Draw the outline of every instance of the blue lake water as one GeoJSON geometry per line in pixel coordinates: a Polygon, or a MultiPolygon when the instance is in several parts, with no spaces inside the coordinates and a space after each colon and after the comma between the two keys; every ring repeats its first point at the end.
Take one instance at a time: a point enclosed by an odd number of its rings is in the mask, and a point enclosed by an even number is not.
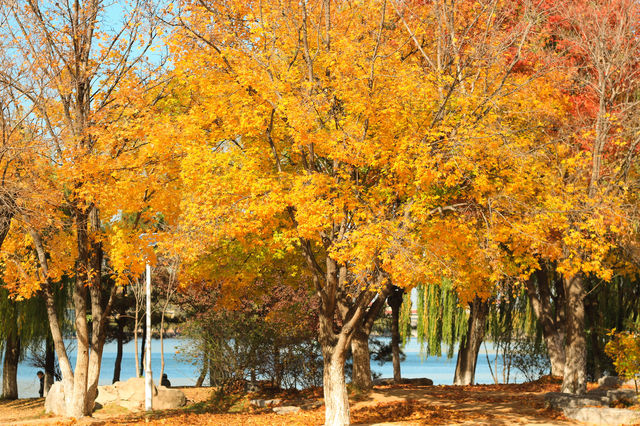
{"type": "MultiPolygon", "coordinates": [[[[453,380],[456,362],[456,358],[437,357],[421,358],[419,344],[413,339],[404,349],[407,358],[401,365],[402,376],[406,378],[428,377],[433,380],[435,384],[451,384],[453,380]]],[[[173,386],[187,386],[194,385],[199,374],[197,368],[191,364],[183,361],[183,357],[176,353],[184,341],[177,338],[173,338],[164,340],[165,366],[165,371],[173,386]]],[[[30,361],[26,360],[19,365],[18,372],[19,398],[38,397],[39,382],[36,375],[38,368],[28,365],[30,361]]],[[[100,379],[100,385],[111,384],[116,354],[116,342],[106,343],[104,349],[100,379]]],[[[135,355],[133,342],[129,342],[124,347],[121,374],[121,380],[125,380],[131,377],[135,377],[135,355]]],[[[484,346],[480,351],[476,373],[476,383],[494,383],[487,363],[484,346]]],[[[158,382],[161,360],[159,340],[155,339],[152,342],[152,368],[154,375],[154,381],[158,382]]],[[[374,372],[380,373],[382,377],[393,377],[393,371],[391,363],[386,363],[381,366],[376,362],[372,362],[371,367],[374,372]]],[[[519,382],[523,381],[522,375],[512,369],[511,373],[510,382],[519,382]]],[[[493,361],[495,357],[492,346],[487,344],[490,359],[493,367],[493,361]]],[[[73,366],[75,362],[75,354],[71,353],[71,360],[73,366]]],[[[501,365],[499,361],[498,366],[501,375],[501,365]]]]}

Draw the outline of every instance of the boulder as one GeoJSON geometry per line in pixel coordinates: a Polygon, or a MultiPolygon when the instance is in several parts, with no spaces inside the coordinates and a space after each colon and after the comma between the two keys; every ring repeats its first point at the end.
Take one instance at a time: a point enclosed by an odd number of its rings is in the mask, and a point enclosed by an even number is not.
{"type": "Polygon", "coordinates": [[[157,388],[157,394],[153,397],[152,402],[152,406],[154,410],[158,410],[173,409],[181,407],[186,405],[186,395],[180,390],[161,386],[157,388]]]}
{"type": "Polygon", "coordinates": [[[410,384],[418,386],[432,386],[434,382],[430,379],[426,378],[403,378],[397,383],[391,378],[382,378],[373,380],[373,386],[390,386],[396,384],[410,384]]]}
{"type": "MultiPolygon", "coordinates": [[[[131,378],[123,382],[117,382],[112,386],[116,388],[118,395],[121,400],[137,400],[142,399],[144,402],[145,394],[145,379],[141,377],[142,378],[131,378]]],[[[154,384],[152,387],[152,393],[154,396],[157,392],[157,388],[154,384]]]]}
{"type": "MultiPolygon", "coordinates": [[[[145,404],[145,378],[131,378],[123,382],[117,382],[111,386],[115,388],[118,398],[115,402],[119,405],[131,411],[139,411],[144,410],[145,404]]],[[[152,393],[155,397],[157,390],[154,385],[152,393]]]]}
{"type": "Polygon", "coordinates": [[[640,412],[634,410],[603,407],[578,407],[574,408],[565,408],[563,411],[566,417],[575,420],[592,424],[613,425],[635,424],[640,420],[640,412]]]}
{"type": "Polygon", "coordinates": [[[637,403],[638,397],[634,389],[616,389],[607,391],[607,396],[609,399],[610,403],[614,403],[621,400],[625,400],[631,403],[637,403]]]}
{"type": "Polygon", "coordinates": [[[592,424],[604,424],[609,425],[632,424],[637,423],[640,419],[640,411],[617,408],[610,408],[609,405],[623,399],[634,401],[638,401],[634,391],[627,389],[620,389],[606,390],[607,385],[602,385],[604,388],[594,390],[585,395],[577,395],[553,392],[545,395],[545,400],[551,408],[562,410],[566,417],[575,420],[592,424]]]}
{"type": "Polygon", "coordinates": [[[63,382],[58,381],[53,384],[50,389],[46,397],[45,402],[45,412],[53,414],[62,416],[66,416],[66,411],[65,396],[63,382]]]}
{"type": "MultiPolygon", "coordinates": [[[[96,399],[96,409],[110,404],[115,404],[132,411],[140,411],[144,410],[145,404],[145,382],[144,378],[132,378],[122,382],[117,382],[112,385],[98,386],[98,393],[96,399]]],[[[157,387],[153,386],[153,396],[152,405],[155,410],[173,409],[186,405],[186,398],[184,393],[178,389],[169,388],[162,386],[157,387]]],[[[45,409],[47,413],[51,413],[62,416],[66,416],[64,388],[61,382],[55,382],[51,388],[45,400],[45,409]]]]}
{"type": "Polygon", "coordinates": [[[252,399],[251,401],[250,399],[250,404],[257,407],[262,408],[266,407],[266,403],[264,399],[252,399]]]}
{"type": "MultiPolygon", "coordinates": [[[[419,386],[432,386],[434,382],[430,379],[426,378],[416,378],[414,379],[406,379],[408,380],[408,384],[418,385],[419,386]]],[[[405,381],[402,382],[405,383],[405,381]]]]}
{"type": "Polygon", "coordinates": [[[118,399],[118,391],[114,385],[108,385],[106,386],[98,386],[98,393],[95,402],[101,406],[105,406],[107,404],[116,402],[118,399]]]}
{"type": "Polygon", "coordinates": [[[598,381],[598,385],[601,387],[618,387],[621,385],[622,381],[616,376],[602,376],[598,381]]]}
{"type": "Polygon", "coordinates": [[[322,406],[322,402],[315,400],[309,400],[303,402],[300,407],[304,410],[311,410],[319,408],[322,406]]]}
{"type": "Polygon", "coordinates": [[[577,395],[565,393],[551,392],[545,395],[545,401],[550,408],[558,409],[562,410],[566,408],[579,408],[587,406],[600,406],[604,405],[608,406],[610,401],[606,395],[593,394],[591,395],[577,395]]]}
{"type": "Polygon", "coordinates": [[[296,406],[284,406],[280,407],[274,407],[273,410],[276,414],[281,415],[283,415],[295,413],[299,412],[301,408],[296,406]]]}
{"type": "Polygon", "coordinates": [[[260,399],[252,399],[254,400],[250,400],[250,404],[260,408],[269,407],[277,405],[281,403],[281,399],[272,399],[268,400],[260,399]]]}
{"type": "MultiPolygon", "coordinates": [[[[117,382],[112,385],[98,386],[98,395],[95,402],[101,406],[108,404],[115,404],[132,411],[142,411],[145,407],[145,378],[131,378],[123,382],[117,382]]],[[[171,409],[180,407],[186,405],[186,398],[183,392],[178,389],[169,388],[162,386],[157,387],[154,385],[152,389],[152,407],[156,410],[171,409]]]]}

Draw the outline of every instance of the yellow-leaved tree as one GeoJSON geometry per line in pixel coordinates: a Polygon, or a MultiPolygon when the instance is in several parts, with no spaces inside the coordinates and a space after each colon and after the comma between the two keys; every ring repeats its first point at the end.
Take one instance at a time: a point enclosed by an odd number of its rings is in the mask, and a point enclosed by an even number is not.
{"type": "Polygon", "coordinates": [[[188,111],[177,119],[184,156],[181,165],[183,192],[179,238],[175,243],[187,263],[199,264],[225,252],[226,247],[245,250],[248,258],[261,251],[299,251],[321,302],[319,337],[324,359],[324,388],[327,424],[349,424],[349,413],[343,366],[349,348],[390,291],[391,283],[407,288],[419,282],[439,282],[444,276],[453,279],[464,301],[486,298],[503,272],[499,247],[491,243],[492,221],[485,220],[495,198],[505,199],[530,182],[525,162],[519,164],[519,157],[545,141],[541,122],[559,108],[547,84],[529,85],[536,77],[518,70],[538,15],[533,5],[507,2],[470,3],[462,6],[417,1],[400,3],[382,0],[348,3],[327,1],[283,3],[257,1],[181,1],[173,8],[175,29],[169,40],[177,80],[190,95],[188,111]]]}
{"type": "Polygon", "coordinates": [[[31,137],[38,143],[22,147],[32,152],[32,171],[24,182],[30,184],[30,194],[14,199],[21,219],[13,222],[8,238],[13,248],[3,252],[3,261],[16,267],[3,269],[3,280],[16,297],[44,296],[52,335],[62,374],[62,381],[57,390],[64,394],[64,405],[58,413],[77,418],[92,413],[97,392],[107,319],[112,305],[119,274],[139,272],[139,265],[151,256],[148,245],[153,239],[140,240],[140,234],[153,232],[162,224],[169,224],[176,204],[167,199],[173,196],[171,184],[177,173],[172,171],[173,145],[165,125],[168,121],[150,120],[148,114],[152,108],[172,109],[161,102],[165,86],[155,72],[162,63],[159,59],[149,60],[147,56],[156,36],[157,26],[150,20],[143,1],[122,2],[117,5],[99,0],[69,2],[7,1],[0,8],[4,24],[0,32],[0,44],[6,59],[12,66],[2,71],[0,84],[22,95],[22,104],[33,123],[31,137]],[[75,366],[71,365],[55,311],[53,290],[63,277],[72,280],[72,300],[77,348],[75,366]],[[20,265],[10,257],[19,257],[20,265]]]}

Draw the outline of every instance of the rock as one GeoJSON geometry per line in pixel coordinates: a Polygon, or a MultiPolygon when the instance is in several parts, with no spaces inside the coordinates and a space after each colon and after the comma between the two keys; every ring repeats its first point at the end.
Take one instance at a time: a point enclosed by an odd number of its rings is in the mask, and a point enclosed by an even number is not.
{"type": "Polygon", "coordinates": [[[636,392],[632,389],[616,389],[607,391],[607,396],[611,404],[612,403],[622,400],[626,400],[632,403],[637,403],[638,399],[636,392]]]}
{"type": "Polygon", "coordinates": [[[55,414],[55,415],[66,416],[66,409],[64,389],[63,382],[58,381],[53,384],[50,389],[45,400],[45,412],[55,414]]]}
{"type": "Polygon", "coordinates": [[[116,402],[118,399],[118,393],[116,387],[113,385],[107,385],[105,386],[98,386],[98,394],[96,398],[95,402],[101,406],[105,406],[107,404],[116,402]]]}
{"type": "Polygon", "coordinates": [[[272,399],[268,400],[260,399],[253,399],[255,400],[250,400],[250,404],[260,408],[269,407],[277,405],[281,403],[281,399],[272,399]]]}
{"type": "MultiPolygon", "coordinates": [[[[117,382],[113,385],[117,390],[118,395],[121,400],[137,400],[141,399],[144,400],[145,394],[145,378],[131,378],[123,382],[117,382]]],[[[157,392],[157,388],[154,384],[152,387],[152,393],[154,396],[157,392]]]]}
{"type": "Polygon", "coordinates": [[[598,385],[601,387],[617,387],[621,385],[621,380],[616,376],[602,376],[598,381],[598,385]]]}
{"type": "Polygon", "coordinates": [[[283,406],[281,407],[274,407],[273,410],[276,414],[282,415],[295,413],[299,412],[301,408],[296,406],[283,406]]]}
{"type": "Polygon", "coordinates": [[[186,405],[186,395],[180,390],[161,386],[157,388],[157,394],[153,397],[152,402],[153,409],[156,410],[175,409],[186,405]]]}
{"type": "MultiPolygon", "coordinates": [[[[145,407],[145,378],[131,378],[123,382],[117,382],[112,386],[116,389],[118,397],[117,404],[124,408],[133,411],[142,411],[145,407]]],[[[157,394],[157,389],[154,384],[152,388],[152,394],[155,398],[157,394]]]]}
{"type": "Polygon", "coordinates": [[[383,378],[379,379],[373,380],[373,386],[390,386],[396,384],[410,384],[420,386],[432,386],[434,382],[430,379],[426,378],[406,378],[402,379],[397,383],[391,378],[383,378]]]}
{"type": "Polygon", "coordinates": [[[421,386],[432,386],[434,382],[430,379],[426,378],[417,378],[415,379],[407,379],[409,384],[411,384],[421,386]]]}
{"type": "Polygon", "coordinates": [[[301,406],[302,409],[305,410],[311,410],[319,408],[323,405],[322,404],[320,401],[315,400],[311,400],[311,401],[304,402],[301,406]]]}
{"type": "Polygon", "coordinates": [[[250,404],[257,407],[262,408],[266,407],[266,401],[263,399],[252,399],[254,400],[250,400],[250,404]]]}
{"type": "Polygon", "coordinates": [[[608,397],[604,395],[575,395],[566,393],[550,392],[545,395],[545,401],[550,408],[558,409],[562,410],[566,408],[579,408],[587,406],[608,406],[610,401],[608,397]]]}
{"type": "MultiPolygon", "coordinates": [[[[132,378],[124,382],[117,382],[112,385],[98,386],[98,393],[96,399],[96,408],[104,407],[109,404],[115,404],[132,411],[139,411],[144,410],[145,404],[145,382],[143,378],[132,378]]],[[[184,393],[178,389],[169,388],[162,386],[157,387],[153,385],[153,396],[152,405],[155,410],[173,409],[186,405],[186,398],[184,393]]],[[[66,415],[64,395],[64,389],[61,382],[55,382],[51,388],[45,400],[45,408],[46,412],[64,416],[66,415]]]]}
{"type": "Polygon", "coordinates": [[[632,424],[640,421],[640,412],[633,410],[604,407],[577,407],[575,408],[565,408],[563,411],[566,417],[575,420],[592,424],[615,425],[628,424],[632,424]]]}
{"type": "MultiPolygon", "coordinates": [[[[140,411],[144,410],[145,404],[145,382],[144,378],[132,378],[122,382],[117,382],[112,385],[102,386],[98,386],[98,395],[95,402],[102,407],[108,404],[114,404],[131,411],[140,411]]],[[[154,410],[173,409],[186,405],[186,398],[183,392],[178,389],[169,388],[162,386],[156,387],[154,384],[152,393],[153,397],[152,402],[152,406],[154,410]]]]}

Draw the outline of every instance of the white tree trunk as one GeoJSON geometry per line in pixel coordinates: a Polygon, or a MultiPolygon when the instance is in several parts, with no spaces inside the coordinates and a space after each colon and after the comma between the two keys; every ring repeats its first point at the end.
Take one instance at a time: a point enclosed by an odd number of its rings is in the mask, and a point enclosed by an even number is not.
{"type": "Polygon", "coordinates": [[[348,396],[346,385],[344,366],[346,358],[346,350],[342,350],[342,354],[334,353],[329,357],[325,357],[324,363],[323,384],[323,388],[325,403],[325,426],[341,426],[350,424],[350,414],[348,396]]]}

